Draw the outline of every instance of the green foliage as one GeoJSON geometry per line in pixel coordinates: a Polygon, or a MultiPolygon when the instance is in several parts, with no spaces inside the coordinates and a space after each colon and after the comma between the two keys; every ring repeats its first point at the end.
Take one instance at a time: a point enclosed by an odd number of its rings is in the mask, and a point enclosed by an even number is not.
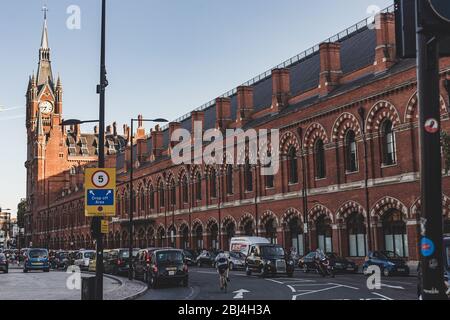
{"type": "Polygon", "coordinates": [[[23,199],[19,202],[17,209],[18,207],[17,214],[17,219],[19,228],[23,228],[24,226],[24,215],[26,211],[27,205],[26,201],[27,200],[23,199]]]}

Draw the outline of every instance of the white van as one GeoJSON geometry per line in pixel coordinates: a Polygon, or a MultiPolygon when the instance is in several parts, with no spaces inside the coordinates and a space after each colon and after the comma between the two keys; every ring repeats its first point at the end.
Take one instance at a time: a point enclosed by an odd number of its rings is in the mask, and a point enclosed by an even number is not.
{"type": "Polygon", "coordinates": [[[254,244],[270,244],[270,242],[267,238],[257,237],[236,237],[231,239],[230,244],[230,252],[241,252],[247,257],[250,246],[254,244]]]}

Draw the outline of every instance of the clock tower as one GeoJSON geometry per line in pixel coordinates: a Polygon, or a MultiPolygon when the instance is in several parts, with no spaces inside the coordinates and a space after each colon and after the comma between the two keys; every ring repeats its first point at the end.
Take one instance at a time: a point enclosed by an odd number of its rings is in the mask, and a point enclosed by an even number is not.
{"type": "Polygon", "coordinates": [[[30,223],[36,208],[44,204],[51,190],[47,190],[49,184],[45,183],[53,177],[56,177],[66,170],[67,164],[67,156],[64,151],[64,133],[63,129],[60,125],[62,120],[62,101],[63,93],[61,81],[59,75],[55,84],[52,71],[51,60],[51,51],[49,45],[47,19],[47,9],[44,7],[44,17],[37,73],[30,76],[26,95],[26,118],[27,140],[27,160],[25,164],[27,171],[27,198],[30,223]]]}

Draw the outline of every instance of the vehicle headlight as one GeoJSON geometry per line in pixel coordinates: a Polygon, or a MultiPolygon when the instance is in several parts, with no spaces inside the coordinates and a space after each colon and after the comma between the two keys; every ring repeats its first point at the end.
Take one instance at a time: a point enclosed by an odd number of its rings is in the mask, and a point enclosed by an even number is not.
{"type": "Polygon", "coordinates": [[[295,263],[291,260],[289,261],[288,262],[289,265],[293,265],[295,263]]]}
{"type": "Polygon", "coordinates": [[[395,264],[391,262],[387,262],[387,265],[391,267],[395,266],[395,264]]]}

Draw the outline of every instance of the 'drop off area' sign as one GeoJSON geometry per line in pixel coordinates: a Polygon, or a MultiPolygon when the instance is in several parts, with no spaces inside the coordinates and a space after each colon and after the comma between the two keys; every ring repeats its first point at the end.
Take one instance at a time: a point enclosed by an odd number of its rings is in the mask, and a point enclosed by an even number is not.
{"type": "Polygon", "coordinates": [[[93,217],[98,216],[102,217],[115,216],[115,201],[116,179],[116,169],[110,169],[88,168],[85,172],[85,215],[88,217],[93,217]]]}

